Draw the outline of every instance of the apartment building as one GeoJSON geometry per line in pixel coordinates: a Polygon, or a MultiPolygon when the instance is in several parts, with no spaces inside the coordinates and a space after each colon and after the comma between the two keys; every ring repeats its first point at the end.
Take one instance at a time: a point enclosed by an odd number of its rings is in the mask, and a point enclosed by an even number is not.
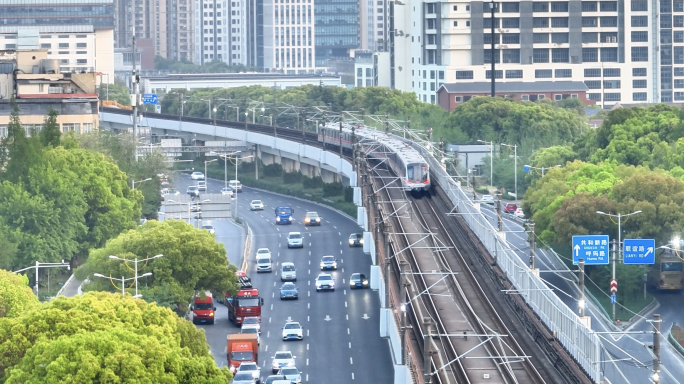
{"type": "Polygon", "coordinates": [[[52,25],[92,25],[95,29],[104,28],[113,29],[115,25],[114,9],[115,7],[114,0],[0,0],[0,26],[29,26],[52,25]]]}
{"type": "Polygon", "coordinates": [[[656,1],[643,0],[613,1],[508,1],[495,3],[454,1],[442,2],[408,0],[394,3],[394,33],[392,77],[396,88],[416,92],[421,101],[436,103],[436,91],[445,83],[490,81],[493,74],[499,82],[582,81],[588,86],[587,98],[606,108],[619,103],[684,101],[684,0],[656,1]],[[495,62],[495,72],[491,73],[491,61],[495,62]],[[494,17],[490,11],[493,3],[494,17]],[[492,39],[495,46],[492,54],[492,39]]]}
{"type": "Polygon", "coordinates": [[[194,4],[195,10],[195,53],[194,62],[201,65],[216,59],[223,61],[228,57],[229,32],[227,30],[229,27],[229,8],[225,7],[226,2],[221,0],[195,0],[194,4]]]}
{"type": "Polygon", "coordinates": [[[288,74],[300,74],[313,73],[316,68],[316,53],[314,20],[315,16],[314,0],[263,0],[263,19],[261,32],[256,32],[263,34],[263,49],[259,45],[259,41],[257,37],[257,50],[263,51],[263,67],[265,71],[276,71],[288,74]]]}
{"type": "MultiPolygon", "coordinates": [[[[328,59],[346,58],[350,57],[351,51],[361,48],[361,0],[317,0],[315,4],[315,42],[316,50],[315,65],[319,67],[325,66],[328,59]]],[[[375,17],[384,19],[384,15],[375,17]]]]}

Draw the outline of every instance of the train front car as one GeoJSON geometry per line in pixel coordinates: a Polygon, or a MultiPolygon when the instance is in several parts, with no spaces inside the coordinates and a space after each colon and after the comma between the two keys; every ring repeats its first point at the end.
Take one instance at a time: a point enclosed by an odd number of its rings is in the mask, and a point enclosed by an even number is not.
{"type": "Polygon", "coordinates": [[[406,165],[406,177],[405,182],[406,190],[411,191],[428,191],[430,188],[429,165],[424,162],[418,162],[416,163],[410,163],[406,165]]]}

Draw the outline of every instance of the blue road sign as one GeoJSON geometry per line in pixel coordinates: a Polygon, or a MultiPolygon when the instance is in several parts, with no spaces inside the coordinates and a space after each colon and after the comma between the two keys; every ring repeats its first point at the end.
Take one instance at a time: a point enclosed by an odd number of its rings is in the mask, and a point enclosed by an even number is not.
{"type": "Polygon", "coordinates": [[[625,239],[623,243],[623,248],[624,264],[655,264],[655,239],[625,239]]]}
{"type": "Polygon", "coordinates": [[[143,98],[143,104],[149,105],[150,104],[157,104],[158,100],[157,94],[143,94],[142,100],[143,98]]]}
{"type": "Polygon", "coordinates": [[[584,259],[585,265],[605,265],[609,264],[610,258],[610,252],[609,248],[610,244],[608,235],[583,235],[581,236],[573,236],[572,241],[572,246],[573,262],[575,265],[579,264],[579,259],[584,259]]]}
{"type": "Polygon", "coordinates": [[[613,294],[609,297],[611,297],[611,304],[616,304],[617,299],[616,298],[616,294],[613,294]]]}
{"type": "Polygon", "coordinates": [[[529,165],[524,165],[523,169],[525,172],[529,172],[530,170],[530,169],[529,165]]]}

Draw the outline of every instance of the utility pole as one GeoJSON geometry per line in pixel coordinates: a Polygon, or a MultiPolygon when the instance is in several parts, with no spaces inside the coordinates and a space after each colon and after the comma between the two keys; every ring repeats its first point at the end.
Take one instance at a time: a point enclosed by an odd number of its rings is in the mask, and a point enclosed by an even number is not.
{"type": "Polygon", "coordinates": [[[341,120],[339,123],[339,155],[341,159],[343,156],[343,145],[342,140],[343,124],[341,120]]]}
{"type": "Polygon", "coordinates": [[[133,59],[133,64],[131,82],[132,88],[133,86],[131,97],[131,104],[133,108],[133,119],[132,132],[135,145],[136,148],[134,152],[134,160],[137,161],[137,155],[138,137],[137,133],[138,115],[139,93],[139,85],[140,77],[137,70],[136,55],[136,37],[134,33],[132,39],[133,59]]]}
{"type": "Polygon", "coordinates": [[[356,159],[356,155],[355,136],[355,127],[353,126],[351,127],[352,133],[351,138],[352,158],[352,163],[354,170],[358,172],[357,168],[356,159]]]}
{"type": "Polygon", "coordinates": [[[391,258],[390,251],[390,236],[392,225],[388,221],[383,225],[384,229],[385,251],[384,253],[385,257],[384,263],[385,262],[385,308],[391,308],[390,301],[390,296],[389,292],[390,284],[389,285],[390,280],[391,266],[390,262],[391,258]]]}
{"type": "Polygon", "coordinates": [[[585,264],[584,259],[579,259],[579,279],[580,299],[579,306],[580,312],[579,316],[584,318],[585,314],[585,286],[584,282],[585,274],[585,264]]]}
{"type": "Polygon", "coordinates": [[[490,1],[491,23],[491,97],[495,97],[495,48],[495,3],[490,1]]]}
{"type": "Polygon", "coordinates": [[[530,267],[533,271],[535,268],[535,249],[536,251],[535,242],[535,237],[534,222],[530,222],[529,224],[530,232],[529,238],[530,246],[530,267]]]}
{"type": "MultiPolygon", "coordinates": [[[[408,305],[411,303],[407,302],[401,306],[401,351],[401,365],[406,365],[407,347],[406,349],[407,337],[406,333],[407,331],[407,313],[408,305]]],[[[410,283],[408,280],[408,276],[409,264],[406,260],[401,260],[399,263],[401,280],[402,290],[402,295],[406,295],[408,298],[408,294],[407,290],[410,283]]]]}
{"type": "Polygon", "coordinates": [[[430,382],[431,374],[431,354],[432,356],[431,347],[431,334],[433,322],[430,317],[423,317],[423,323],[425,331],[424,336],[424,341],[423,356],[424,360],[423,365],[423,380],[426,384],[430,382]]]}
{"type": "Polygon", "coordinates": [[[653,347],[653,351],[655,356],[654,367],[654,374],[653,379],[654,383],[659,384],[660,382],[660,353],[660,347],[661,325],[661,319],[659,314],[653,314],[653,322],[655,330],[654,334],[653,347]]]}
{"type": "Polygon", "coordinates": [[[501,232],[503,231],[503,221],[501,207],[501,196],[497,194],[497,202],[496,207],[497,213],[498,227],[498,231],[501,232]]]}
{"type": "MultiPolygon", "coordinates": [[[[617,262],[617,258],[616,243],[614,239],[612,242],[612,262],[613,272],[612,277],[613,275],[613,280],[615,280],[615,273],[616,269],[615,264],[617,262]]],[[[614,302],[612,305],[612,320],[615,321],[616,319],[616,305],[614,302]]]]}

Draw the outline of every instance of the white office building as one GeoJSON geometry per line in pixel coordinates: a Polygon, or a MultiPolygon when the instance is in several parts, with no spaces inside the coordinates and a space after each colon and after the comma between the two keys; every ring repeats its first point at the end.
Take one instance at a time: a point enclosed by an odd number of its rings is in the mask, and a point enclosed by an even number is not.
{"type": "Polygon", "coordinates": [[[264,60],[263,64],[266,71],[276,71],[288,74],[299,74],[314,73],[316,68],[315,61],[316,54],[314,40],[315,36],[314,23],[314,7],[313,0],[268,0],[263,2],[263,54],[264,60]]]}
{"type": "MultiPolygon", "coordinates": [[[[611,1],[507,1],[495,3],[494,26],[494,44],[495,77],[501,81],[530,82],[539,81],[583,81],[589,89],[586,97],[607,108],[618,103],[661,102],[684,102],[684,0],[663,1],[630,0],[625,2],[611,1]]],[[[436,103],[436,92],[442,83],[481,82],[491,79],[491,25],[490,2],[451,1],[443,2],[408,0],[394,3],[394,42],[392,76],[396,89],[416,92],[421,101],[436,103]]]]}

